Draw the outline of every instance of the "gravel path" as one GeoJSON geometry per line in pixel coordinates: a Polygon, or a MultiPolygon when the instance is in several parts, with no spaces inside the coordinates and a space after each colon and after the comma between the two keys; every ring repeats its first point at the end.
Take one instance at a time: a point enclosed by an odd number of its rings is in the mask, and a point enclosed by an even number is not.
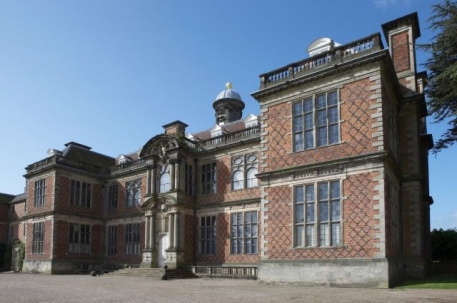
{"type": "Polygon", "coordinates": [[[147,278],[105,275],[97,277],[86,275],[50,275],[28,274],[0,273],[0,303],[19,302],[140,302],[241,302],[258,303],[278,302],[282,303],[295,302],[330,302],[334,303],[359,302],[457,302],[457,290],[417,290],[334,288],[266,285],[250,280],[220,279],[202,279],[172,280],[164,281],[147,278]]]}

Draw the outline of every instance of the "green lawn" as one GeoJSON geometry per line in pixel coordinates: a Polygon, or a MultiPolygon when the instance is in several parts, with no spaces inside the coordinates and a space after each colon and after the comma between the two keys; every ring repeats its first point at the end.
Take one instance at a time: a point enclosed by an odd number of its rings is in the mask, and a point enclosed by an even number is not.
{"type": "Polygon", "coordinates": [[[428,278],[424,280],[418,280],[404,281],[398,284],[395,288],[404,289],[408,288],[409,289],[418,289],[422,288],[433,289],[457,289],[457,275],[446,275],[433,275],[428,278]]]}

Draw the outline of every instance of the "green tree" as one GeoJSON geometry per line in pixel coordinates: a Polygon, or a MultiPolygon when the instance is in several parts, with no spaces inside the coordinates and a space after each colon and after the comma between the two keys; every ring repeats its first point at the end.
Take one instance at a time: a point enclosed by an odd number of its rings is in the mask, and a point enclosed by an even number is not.
{"type": "Polygon", "coordinates": [[[457,229],[449,229],[445,230],[441,229],[434,229],[431,233],[431,243],[432,261],[447,262],[457,261],[457,229]]]}
{"type": "Polygon", "coordinates": [[[428,107],[430,113],[436,122],[447,122],[449,126],[436,143],[433,152],[436,153],[454,144],[457,140],[457,2],[445,0],[441,3],[433,5],[433,11],[432,16],[429,20],[430,24],[429,28],[437,33],[428,44],[419,45],[418,47],[428,52],[431,56],[424,64],[428,71],[429,81],[425,89],[428,107]]]}

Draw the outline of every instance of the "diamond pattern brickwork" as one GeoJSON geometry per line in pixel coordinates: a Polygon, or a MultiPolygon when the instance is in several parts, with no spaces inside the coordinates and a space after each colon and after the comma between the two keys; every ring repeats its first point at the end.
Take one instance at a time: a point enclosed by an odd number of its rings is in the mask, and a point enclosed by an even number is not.
{"type": "Polygon", "coordinates": [[[266,172],[296,166],[317,163],[323,161],[327,161],[379,151],[378,145],[382,145],[382,135],[376,134],[371,126],[376,123],[382,122],[382,108],[375,104],[380,100],[372,95],[378,94],[380,90],[377,85],[379,81],[367,78],[345,85],[340,91],[341,104],[340,109],[340,117],[341,143],[308,150],[301,152],[293,152],[291,102],[271,106],[263,110],[263,123],[265,123],[262,134],[262,156],[261,171],[266,172]]]}
{"type": "Polygon", "coordinates": [[[377,243],[377,227],[379,223],[374,216],[380,212],[376,208],[378,202],[373,198],[379,193],[375,189],[377,183],[374,179],[374,172],[348,176],[343,182],[344,194],[348,198],[343,201],[343,218],[342,222],[343,238],[343,245],[339,247],[323,248],[293,248],[293,218],[292,189],[288,185],[273,187],[266,189],[267,209],[265,213],[265,238],[266,244],[265,255],[269,260],[280,259],[292,260],[305,259],[360,258],[372,258],[378,252],[377,243]]]}

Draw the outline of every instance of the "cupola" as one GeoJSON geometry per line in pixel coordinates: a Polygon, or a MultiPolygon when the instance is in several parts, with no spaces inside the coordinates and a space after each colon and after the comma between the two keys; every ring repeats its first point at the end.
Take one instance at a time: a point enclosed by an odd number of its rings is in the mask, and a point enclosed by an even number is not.
{"type": "Polygon", "coordinates": [[[235,121],[240,120],[242,116],[242,110],[244,109],[245,105],[240,96],[237,92],[232,89],[232,85],[229,81],[226,85],[226,89],[221,92],[217,95],[216,99],[213,104],[213,108],[215,109],[216,123],[217,125],[221,125],[235,121]]]}

